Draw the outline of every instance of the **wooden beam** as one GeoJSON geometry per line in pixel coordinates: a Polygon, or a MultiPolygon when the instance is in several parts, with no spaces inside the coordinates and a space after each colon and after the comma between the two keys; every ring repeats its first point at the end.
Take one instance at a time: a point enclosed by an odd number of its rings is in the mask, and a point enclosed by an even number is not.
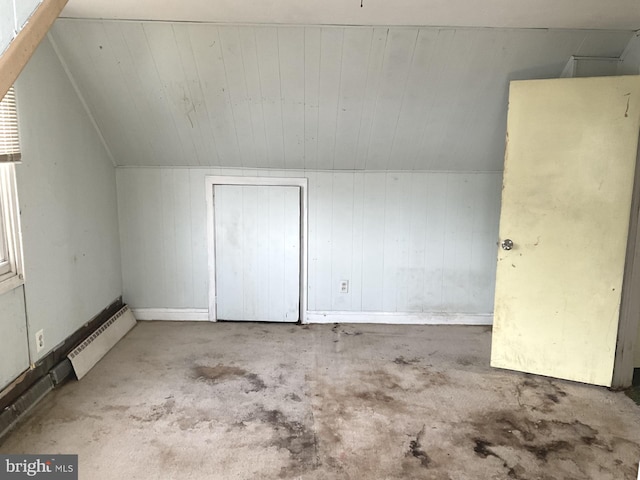
{"type": "Polygon", "coordinates": [[[3,98],[8,90],[15,81],[54,22],[66,4],[68,0],[43,0],[29,19],[24,27],[17,35],[0,58],[0,99],[3,98]]]}

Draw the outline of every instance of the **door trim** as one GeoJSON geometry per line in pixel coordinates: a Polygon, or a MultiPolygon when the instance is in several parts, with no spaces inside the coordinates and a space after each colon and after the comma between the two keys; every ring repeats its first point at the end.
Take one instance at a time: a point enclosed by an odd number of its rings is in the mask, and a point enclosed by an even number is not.
{"type": "Polygon", "coordinates": [[[627,388],[632,386],[637,356],[636,349],[640,347],[638,343],[638,320],[640,316],[640,298],[636,293],[640,286],[640,144],[639,142],[636,158],[636,167],[634,175],[634,182],[625,263],[625,267],[622,285],[620,312],[615,356],[611,387],[615,389],[627,388]]]}
{"type": "Polygon", "coordinates": [[[205,176],[206,207],[207,219],[207,235],[209,294],[209,300],[208,317],[211,322],[217,322],[215,242],[215,228],[214,189],[215,185],[271,186],[295,186],[300,188],[300,256],[299,323],[307,323],[306,315],[307,305],[307,272],[308,204],[308,178],[260,177],[220,176],[205,176]]]}

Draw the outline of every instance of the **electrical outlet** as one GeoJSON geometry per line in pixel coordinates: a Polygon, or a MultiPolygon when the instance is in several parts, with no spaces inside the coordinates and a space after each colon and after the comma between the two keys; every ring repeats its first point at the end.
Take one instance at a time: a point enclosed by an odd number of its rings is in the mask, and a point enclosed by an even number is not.
{"type": "Polygon", "coordinates": [[[349,289],[349,281],[347,280],[343,280],[341,281],[340,282],[340,293],[348,293],[349,289]]]}
{"type": "Polygon", "coordinates": [[[43,329],[42,329],[35,333],[37,353],[41,352],[44,349],[45,345],[44,337],[44,333],[43,329]]]}

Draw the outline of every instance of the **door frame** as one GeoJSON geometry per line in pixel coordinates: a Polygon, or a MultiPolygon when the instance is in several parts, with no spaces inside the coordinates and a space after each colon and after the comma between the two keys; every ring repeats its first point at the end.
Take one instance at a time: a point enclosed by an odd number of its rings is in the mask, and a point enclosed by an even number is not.
{"type": "Polygon", "coordinates": [[[308,256],[307,252],[308,230],[308,178],[304,177],[295,178],[275,177],[254,177],[207,175],[205,179],[206,205],[207,221],[208,275],[209,282],[208,295],[209,306],[208,311],[209,321],[217,322],[216,266],[215,251],[215,219],[214,186],[219,185],[264,186],[294,186],[300,188],[300,247],[299,272],[300,276],[299,287],[299,323],[306,324],[308,272],[307,266],[308,256]]]}

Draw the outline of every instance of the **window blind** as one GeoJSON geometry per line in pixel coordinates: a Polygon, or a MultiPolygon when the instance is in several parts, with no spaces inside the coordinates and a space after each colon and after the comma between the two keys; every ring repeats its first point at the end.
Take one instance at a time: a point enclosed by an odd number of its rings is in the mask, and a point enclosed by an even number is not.
{"type": "Polygon", "coordinates": [[[0,162],[19,162],[21,159],[18,130],[18,123],[16,101],[14,87],[12,86],[0,102],[0,162]]]}

